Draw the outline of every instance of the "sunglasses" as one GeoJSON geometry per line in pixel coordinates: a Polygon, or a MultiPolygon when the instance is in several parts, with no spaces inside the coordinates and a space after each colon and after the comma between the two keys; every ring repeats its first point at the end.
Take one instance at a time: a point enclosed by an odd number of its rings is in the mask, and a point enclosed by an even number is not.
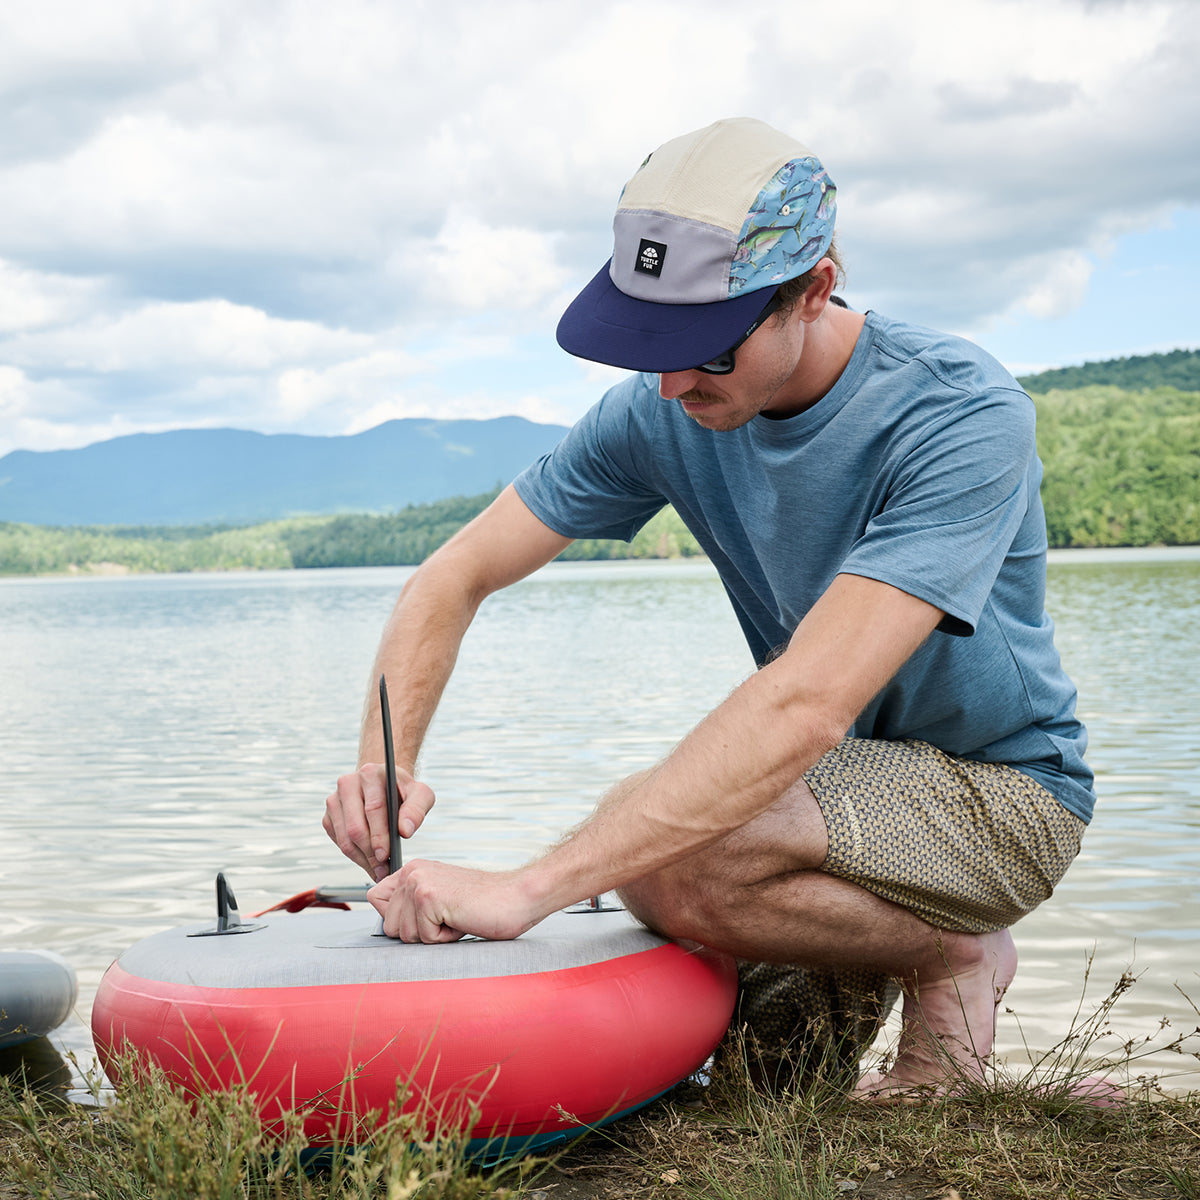
{"type": "Polygon", "coordinates": [[[743,336],[729,349],[708,362],[693,369],[707,374],[718,375],[726,375],[732,373],[736,367],[735,353],[760,326],[781,307],[782,301],[777,290],[743,336]]]}

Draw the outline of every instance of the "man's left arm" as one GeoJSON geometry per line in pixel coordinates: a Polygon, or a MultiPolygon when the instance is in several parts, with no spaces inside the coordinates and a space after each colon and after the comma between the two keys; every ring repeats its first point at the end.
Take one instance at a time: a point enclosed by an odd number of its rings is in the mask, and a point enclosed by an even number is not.
{"type": "Polygon", "coordinates": [[[384,915],[385,931],[406,941],[450,941],[467,934],[499,939],[515,937],[559,908],[639,879],[701,850],[766,810],[823,754],[839,743],[858,715],[940,623],[942,610],[888,584],[858,575],[839,574],[797,628],[785,653],[749,678],[695,728],[658,767],[616,785],[588,820],[546,855],[515,871],[485,872],[416,859],[372,889],[371,900],[384,915]]]}

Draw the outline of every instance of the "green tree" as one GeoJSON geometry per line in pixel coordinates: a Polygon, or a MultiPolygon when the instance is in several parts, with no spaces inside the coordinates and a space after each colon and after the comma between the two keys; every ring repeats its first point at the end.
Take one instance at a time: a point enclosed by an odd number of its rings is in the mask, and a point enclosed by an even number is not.
{"type": "Polygon", "coordinates": [[[1179,349],[1166,353],[1125,357],[1050,370],[1020,377],[1018,381],[1031,393],[1105,385],[1114,386],[1129,390],[1142,390],[1171,387],[1186,391],[1200,391],[1200,351],[1179,349]]]}
{"type": "Polygon", "coordinates": [[[1165,387],[1137,393],[1110,387],[1095,386],[1034,396],[1038,411],[1038,446],[1046,470],[1042,490],[1051,547],[1200,544],[1200,393],[1165,387]]]}

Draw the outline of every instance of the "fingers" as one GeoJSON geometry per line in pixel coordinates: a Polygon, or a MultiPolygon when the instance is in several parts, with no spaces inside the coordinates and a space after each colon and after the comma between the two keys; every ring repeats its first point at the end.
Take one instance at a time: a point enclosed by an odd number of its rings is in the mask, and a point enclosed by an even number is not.
{"type": "Polygon", "coordinates": [[[380,879],[387,875],[391,832],[389,826],[387,798],[386,771],[382,764],[363,764],[356,773],[339,780],[339,792],[344,778],[347,782],[347,794],[353,804],[361,798],[363,814],[367,827],[367,857],[370,865],[368,869],[374,879],[380,879]],[[355,779],[358,784],[357,793],[354,786],[355,779]]]}
{"type": "Polygon", "coordinates": [[[461,939],[465,934],[441,922],[440,909],[434,905],[432,894],[414,878],[415,870],[423,865],[420,860],[415,860],[403,869],[383,879],[368,891],[368,899],[383,918],[383,930],[388,936],[407,943],[445,943],[461,939]]]}
{"type": "Polygon", "coordinates": [[[336,844],[343,854],[374,877],[369,831],[361,801],[356,805],[350,801],[353,776],[342,776],[338,781],[336,790],[326,798],[325,805],[326,811],[321,823],[327,834],[336,844]]]}
{"type": "Polygon", "coordinates": [[[401,798],[398,824],[401,837],[409,838],[420,828],[425,818],[435,802],[435,795],[431,788],[404,772],[398,772],[398,786],[401,798]]]}
{"type": "MultiPolygon", "coordinates": [[[[322,822],[327,834],[344,854],[377,880],[386,877],[390,839],[387,805],[386,771],[380,764],[365,764],[357,771],[338,778],[336,791],[326,798],[326,811],[322,822]]],[[[402,836],[409,837],[419,828],[435,801],[434,794],[430,788],[402,772],[398,778],[398,788],[401,794],[399,829],[402,836]]]]}
{"type": "Polygon", "coordinates": [[[508,940],[519,936],[552,911],[554,902],[532,898],[518,885],[520,872],[487,871],[416,858],[371,888],[367,897],[383,918],[384,933],[406,942],[444,943],[472,934],[490,940],[508,940]]]}

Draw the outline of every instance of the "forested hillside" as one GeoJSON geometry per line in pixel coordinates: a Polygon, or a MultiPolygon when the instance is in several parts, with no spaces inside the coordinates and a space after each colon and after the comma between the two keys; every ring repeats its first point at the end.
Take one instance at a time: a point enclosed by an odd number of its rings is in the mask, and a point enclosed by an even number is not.
{"type": "MultiPolygon", "coordinates": [[[[491,493],[408,507],[395,515],[299,518],[236,529],[123,527],[67,528],[0,523],[0,575],[89,572],[101,573],[298,568],[418,564],[496,497],[491,493]]],[[[673,509],[664,510],[648,523],[631,543],[602,540],[581,540],[573,543],[562,557],[567,560],[622,558],[673,558],[699,555],[701,550],[673,509]]]]}
{"type": "Polygon", "coordinates": [[[1200,392],[1200,351],[1179,349],[1167,353],[1125,357],[1050,370],[1017,378],[1030,393],[1043,393],[1058,389],[1076,389],[1100,385],[1108,385],[1134,391],[1170,386],[1183,391],[1200,392]]]}
{"type": "Polygon", "coordinates": [[[1038,409],[1038,445],[1046,469],[1042,492],[1051,547],[1200,544],[1200,391],[1185,392],[1166,387],[1138,393],[1111,387],[1094,386],[1033,396],[1038,409]]]}
{"type": "MultiPolygon", "coordinates": [[[[397,514],[384,516],[343,516],[322,523],[310,522],[283,527],[280,537],[296,567],[416,565],[477,514],[499,493],[492,492],[477,496],[457,498],[435,504],[410,507],[397,514]]],[[[700,548],[673,509],[660,512],[629,544],[616,540],[582,539],[573,543],[560,558],[570,561],[616,558],[670,558],[700,555],[700,548]]]]}
{"type": "MultiPolygon", "coordinates": [[[[1038,410],[1039,448],[1046,469],[1042,491],[1051,547],[1087,547],[1200,544],[1200,391],[1161,386],[1139,391],[1094,385],[1032,393],[1038,410]]],[[[65,528],[0,522],[0,574],[31,574],[82,571],[168,571],[417,564],[485,506],[497,494],[493,492],[410,506],[394,514],[299,518],[245,527],[109,527],[65,528]]],[[[563,556],[570,559],[683,557],[700,554],[699,546],[670,508],[651,521],[630,546],[617,541],[579,541],[563,556]]]]}

